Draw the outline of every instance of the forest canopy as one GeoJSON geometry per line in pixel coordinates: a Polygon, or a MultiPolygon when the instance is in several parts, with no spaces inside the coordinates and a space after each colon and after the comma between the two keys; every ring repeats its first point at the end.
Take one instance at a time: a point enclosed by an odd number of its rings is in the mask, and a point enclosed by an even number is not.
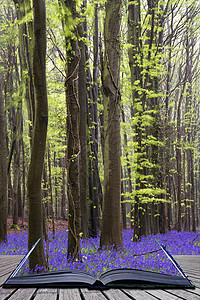
{"type": "MultiPolygon", "coordinates": [[[[13,227],[28,219],[29,223],[29,249],[38,237],[47,235],[45,221],[52,220],[54,232],[54,219],[68,220],[68,255],[79,258],[80,238],[95,237],[101,234],[100,247],[112,245],[122,248],[122,229],[134,228],[133,241],[138,241],[143,235],[165,233],[173,229],[191,231],[195,232],[199,224],[200,201],[199,136],[199,90],[200,82],[199,63],[200,49],[199,45],[200,11],[199,0],[147,0],[143,1],[115,0],[72,0],[44,1],[32,0],[0,0],[1,7],[0,18],[0,198],[0,242],[6,239],[6,216],[13,217],[13,227]]],[[[38,256],[44,251],[39,247],[38,256]]],[[[45,258],[39,258],[43,266],[45,258]]]]}

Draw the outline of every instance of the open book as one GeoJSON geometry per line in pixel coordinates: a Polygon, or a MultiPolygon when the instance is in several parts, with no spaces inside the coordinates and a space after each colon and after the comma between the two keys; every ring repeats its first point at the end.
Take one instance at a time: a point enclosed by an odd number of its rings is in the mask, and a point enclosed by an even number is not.
{"type": "Polygon", "coordinates": [[[79,288],[92,288],[96,289],[107,288],[151,288],[178,288],[185,288],[192,287],[192,283],[189,282],[185,277],[175,276],[158,273],[133,269],[114,269],[116,270],[107,271],[97,279],[92,275],[86,272],[77,270],[68,270],[56,272],[40,273],[35,275],[19,276],[11,278],[6,281],[3,286],[8,288],[15,287],[41,287],[48,288],[46,287],[79,288]]]}
{"type": "MultiPolygon", "coordinates": [[[[39,287],[48,288],[46,287],[79,288],[104,289],[111,288],[194,288],[193,284],[186,276],[170,254],[166,250],[163,245],[159,244],[168,257],[179,271],[182,276],[177,276],[153,272],[134,269],[128,269],[126,268],[110,270],[101,275],[98,279],[94,276],[84,271],[76,270],[68,270],[35,274],[24,276],[15,276],[24,262],[33,250],[31,249],[10,276],[4,283],[3,287],[7,288],[20,287],[34,287],[41,288],[39,287]]],[[[32,248],[35,248],[37,241],[32,248]]]]}

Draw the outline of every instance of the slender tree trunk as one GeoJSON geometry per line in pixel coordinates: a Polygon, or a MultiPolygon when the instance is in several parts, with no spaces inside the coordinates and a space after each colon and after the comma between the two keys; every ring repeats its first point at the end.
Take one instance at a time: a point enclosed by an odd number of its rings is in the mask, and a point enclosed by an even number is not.
{"type": "Polygon", "coordinates": [[[27,23],[21,20],[30,12],[31,8],[30,0],[14,0],[16,6],[17,18],[20,22],[19,23],[19,49],[21,69],[21,74],[22,82],[24,83],[26,92],[25,91],[25,96],[27,108],[29,122],[29,130],[30,144],[32,144],[32,134],[34,118],[35,109],[34,90],[33,85],[32,70],[32,66],[33,48],[29,45],[33,44],[33,36],[32,21],[27,23]],[[29,76],[23,76],[26,72],[29,76]],[[27,25],[30,29],[28,31],[27,25]]]}
{"type": "MultiPolygon", "coordinates": [[[[55,188],[55,217],[57,221],[58,219],[58,177],[56,172],[54,179],[55,178],[54,182],[55,188]]],[[[56,170],[57,164],[56,152],[54,151],[53,165],[56,170]]]]}
{"type": "Polygon", "coordinates": [[[62,179],[61,196],[61,215],[62,219],[66,220],[66,155],[62,160],[62,179]]]}
{"type": "Polygon", "coordinates": [[[196,227],[195,210],[195,198],[194,187],[195,189],[194,182],[194,164],[193,160],[194,154],[194,150],[193,152],[190,148],[189,152],[190,154],[191,166],[190,173],[191,181],[190,179],[191,185],[191,209],[192,225],[192,231],[195,232],[196,232],[196,227]]]}
{"type": "MultiPolygon", "coordinates": [[[[164,150],[164,172],[163,170],[164,176],[164,188],[166,192],[165,195],[165,201],[167,201],[169,197],[168,195],[171,195],[170,172],[170,149],[171,139],[169,123],[169,104],[171,85],[172,60],[172,38],[171,29],[173,26],[173,18],[171,18],[171,23],[169,24],[168,22],[168,36],[170,36],[169,43],[168,57],[167,74],[166,90],[165,105],[165,110],[164,129],[164,133],[163,135],[165,147],[164,150]]],[[[170,204],[166,202],[164,204],[164,208],[165,214],[164,212],[165,224],[165,229],[166,233],[170,228],[170,212],[171,204],[170,204]]]]}
{"type": "MultiPolygon", "coordinates": [[[[20,140],[22,133],[22,103],[23,87],[22,80],[20,83],[20,80],[17,63],[15,61],[15,67],[18,86],[18,88],[20,96],[20,100],[17,107],[17,111],[15,113],[15,109],[14,106],[12,110],[13,112],[14,129],[13,138],[14,147],[13,156],[14,156],[13,163],[13,212],[13,223],[14,225],[18,225],[19,210],[19,197],[18,199],[19,193],[18,193],[20,182],[20,151],[21,145],[20,140]]],[[[11,162],[12,156],[11,154],[10,158],[10,162],[11,162]]]]}
{"type": "Polygon", "coordinates": [[[37,265],[46,267],[45,255],[44,251],[42,221],[43,216],[42,211],[41,184],[44,161],[46,141],[48,118],[47,90],[46,85],[46,14],[45,1],[33,0],[34,26],[34,41],[33,64],[34,87],[35,91],[35,96],[36,110],[34,127],[32,148],[31,151],[31,160],[29,168],[27,185],[28,189],[28,201],[29,207],[28,226],[28,248],[30,249],[35,242],[40,238],[42,239],[29,258],[29,268],[34,269],[37,265]]]}
{"type": "Polygon", "coordinates": [[[100,242],[100,247],[113,245],[116,247],[122,247],[121,214],[121,163],[120,159],[121,153],[120,124],[120,92],[119,88],[120,80],[120,37],[121,15],[121,0],[108,0],[106,4],[106,13],[104,27],[104,37],[105,45],[103,79],[102,86],[103,84],[104,110],[104,136],[105,140],[104,149],[104,194],[103,205],[102,224],[100,242]]]}
{"type": "Polygon", "coordinates": [[[15,144],[15,149],[13,163],[13,200],[13,223],[14,225],[18,225],[18,211],[19,207],[18,206],[18,187],[20,176],[19,171],[20,173],[20,155],[19,144],[19,140],[17,140],[15,144]]]}
{"type": "MultiPolygon", "coordinates": [[[[125,149],[126,163],[128,178],[128,191],[130,194],[131,195],[133,190],[132,187],[132,180],[131,167],[128,154],[129,154],[128,145],[128,139],[126,131],[126,129],[125,128],[124,135],[124,145],[125,149]]],[[[131,218],[132,220],[133,216],[133,200],[134,199],[130,198],[132,201],[132,203],[130,203],[131,208],[130,206],[131,212],[130,210],[131,218]]],[[[122,111],[121,109],[122,118],[122,122],[125,123],[125,115],[123,105],[122,106],[122,111]]],[[[126,206],[124,205],[122,205],[123,210],[125,210],[126,206]]],[[[131,226],[133,229],[133,222],[131,222],[131,226]]],[[[123,183],[122,181],[122,185],[123,187],[123,183]]]]}
{"type": "Polygon", "coordinates": [[[2,90],[2,83],[0,78],[0,243],[6,240],[7,230],[7,220],[8,206],[7,185],[7,155],[6,136],[6,124],[4,106],[4,102],[2,90]]]}
{"type": "MultiPolygon", "coordinates": [[[[88,185],[89,189],[88,193],[89,197],[89,235],[93,237],[97,236],[100,230],[100,209],[102,209],[102,189],[99,175],[98,162],[98,134],[97,113],[98,91],[98,68],[99,48],[98,43],[99,39],[98,24],[98,4],[95,4],[94,12],[95,16],[94,26],[93,45],[93,50],[94,54],[93,59],[93,79],[89,66],[86,71],[87,87],[87,118],[88,134],[87,136],[88,140],[87,144],[88,144],[87,150],[88,154],[88,185]]],[[[89,51],[87,45],[85,45],[85,53],[86,61],[89,61],[89,51]]],[[[84,29],[87,33],[87,23],[85,20],[85,27],[84,29]]]]}
{"type": "Polygon", "coordinates": [[[177,139],[176,154],[177,172],[177,200],[178,206],[177,217],[177,221],[176,225],[177,231],[181,231],[182,224],[181,213],[181,174],[181,139],[180,124],[181,120],[180,119],[180,112],[181,102],[182,96],[179,102],[177,114],[177,139]]]}
{"type": "Polygon", "coordinates": [[[25,162],[25,150],[23,138],[22,139],[22,185],[23,189],[22,206],[22,228],[24,225],[25,211],[25,207],[26,191],[26,179],[25,175],[26,177],[25,171],[26,173],[25,162]]]}
{"type": "Polygon", "coordinates": [[[93,119],[91,123],[93,129],[91,129],[92,138],[91,151],[92,160],[93,180],[93,184],[94,208],[94,215],[96,226],[96,233],[98,234],[100,230],[100,207],[102,210],[102,193],[101,184],[99,176],[98,161],[98,134],[97,113],[98,91],[98,73],[99,51],[99,21],[98,8],[98,4],[95,4],[95,31],[93,37],[94,52],[93,69],[93,80],[92,93],[93,97],[92,108],[92,113],[93,119]]]}
{"type": "MultiPolygon", "coordinates": [[[[77,39],[77,28],[75,27],[72,32],[74,38],[66,37],[67,70],[65,83],[66,93],[67,117],[67,185],[68,207],[68,257],[72,259],[80,258],[80,227],[81,223],[80,216],[80,166],[79,162],[80,156],[80,137],[79,133],[80,119],[80,108],[78,90],[78,74],[80,59],[80,51],[77,39]]],[[[65,0],[64,2],[67,10],[70,12],[72,18],[75,20],[77,16],[76,7],[76,1],[65,0]]],[[[66,25],[68,23],[68,16],[66,13],[65,18],[66,25]]]]}
{"type": "MultiPolygon", "coordinates": [[[[43,215],[43,224],[45,224],[46,220],[46,218],[49,218],[50,214],[49,203],[48,199],[49,200],[48,186],[47,171],[47,167],[45,162],[44,164],[43,173],[43,177],[42,194],[42,199],[44,199],[44,201],[43,205],[45,208],[45,215],[43,215]]],[[[43,227],[43,231],[45,232],[45,227],[43,227]]]]}
{"type": "MultiPolygon", "coordinates": [[[[121,201],[122,217],[122,227],[125,231],[127,229],[127,225],[126,218],[127,220],[126,207],[127,207],[125,202],[123,201],[125,200],[123,195],[125,191],[124,186],[124,182],[125,181],[121,180],[121,201]]],[[[122,177],[123,179],[123,171],[121,167],[121,171],[122,177]]]]}
{"type": "Polygon", "coordinates": [[[182,202],[182,174],[181,170],[182,164],[182,157],[181,138],[181,108],[183,100],[185,90],[186,86],[186,81],[188,74],[188,55],[186,55],[186,60],[185,73],[183,85],[181,89],[180,96],[178,100],[177,113],[176,125],[177,127],[177,134],[176,153],[176,157],[177,177],[177,214],[176,227],[177,231],[181,231],[182,227],[182,216],[181,218],[182,208],[181,204],[182,202]]]}
{"type": "Polygon", "coordinates": [[[51,213],[52,221],[53,231],[54,236],[56,232],[55,231],[54,211],[53,198],[52,179],[51,165],[50,148],[49,142],[48,140],[47,151],[48,149],[47,153],[48,161],[49,177],[49,183],[50,197],[51,213]]]}
{"type": "MultiPolygon", "coordinates": [[[[87,119],[86,104],[86,98],[87,94],[86,87],[86,72],[85,67],[86,63],[85,52],[85,43],[83,40],[79,40],[79,45],[81,53],[79,68],[79,79],[78,86],[79,92],[80,114],[80,146],[81,150],[80,155],[80,198],[81,220],[81,231],[83,235],[83,238],[87,239],[88,233],[88,213],[87,192],[87,158],[86,147],[87,143],[86,136],[86,123],[87,119]]],[[[84,30],[82,22],[78,27],[79,35],[81,38],[85,37],[84,30]]],[[[83,13],[86,8],[84,4],[83,13]]]]}
{"type": "MultiPolygon", "coordinates": [[[[136,155],[135,164],[136,165],[135,172],[135,188],[136,192],[134,200],[134,215],[133,217],[134,221],[133,225],[134,229],[134,235],[133,240],[137,241],[141,234],[142,218],[143,208],[141,207],[140,198],[138,192],[143,187],[143,183],[141,183],[141,176],[144,171],[140,166],[140,159],[144,156],[141,154],[142,150],[142,143],[141,120],[141,113],[143,112],[137,110],[137,105],[143,107],[141,97],[136,90],[133,90],[132,95],[132,99],[133,103],[131,111],[131,118],[138,116],[137,122],[134,126],[135,136],[134,142],[136,143],[135,151],[136,155]]],[[[129,58],[129,63],[131,74],[131,81],[132,87],[137,79],[140,83],[142,87],[141,65],[140,67],[139,61],[141,62],[142,57],[141,48],[141,37],[140,14],[140,0],[137,0],[137,3],[133,3],[130,1],[128,8],[128,40],[132,47],[130,47],[128,52],[129,58]]]]}
{"type": "MultiPolygon", "coordinates": [[[[35,96],[34,94],[35,92],[33,84],[33,64],[32,66],[33,61],[34,41],[33,22],[32,20],[28,20],[26,24],[24,38],[25,53],[26,55],[28,74],[28,88],[29,94],[27,98],[27,104],[28,114],[30,122],[29,134],[30,138],[30,144],[32,144],[32,132],[35,119],[35,96]]],[[[25,13],[26,15],[30,14],[32,9],[31,4],[31,0],[24,0],[25,5],[25,13]]],[[[19,0],[22,1],[24,1],[23,0],[19,0]]]]}

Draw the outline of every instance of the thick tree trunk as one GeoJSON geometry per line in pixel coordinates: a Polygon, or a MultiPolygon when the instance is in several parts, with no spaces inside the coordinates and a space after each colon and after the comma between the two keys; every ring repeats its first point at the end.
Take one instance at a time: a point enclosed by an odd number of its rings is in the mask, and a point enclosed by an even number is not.
{"type": "Polygon", "coordinates": [[[34,24],[34,41],[33,64],[34,87],[35,91],[35,96],[36,110],[34,127],[32,148],[31,151],[31,160],[28,175],[28,201],[29,207],[28,224],[29,228],[28,235],[28,248],[30,249],[37,239],[41,238],[40,242],[29,258],[29,268],[34,269],[37,265],[46,267],[43,241],[42,218],[42,209],[41,186],[42,175],[44,162],[46,141],[48,118],[47,90],[46,87],[46,16],[45,1],[33,0],[34,24]]]}
{"type": "Polygon", "coordinates": [[[4,102],[1,83],[0,86],[0,243],[6,240],[7,228],[7,209],[8,205],[7,188],[7,156],[6,135],[6,123],[5,119],[4,102]]]}
{"type": "Polygon", "coordinates": [[[100,247],[113,245],[116,247],[122,247],[121,214],[121,162],[120,158],[121,154],[120,123],[120,93],[119,89],[120,73],[119,75],[120,67],[120,36],[121,14],[121,0],[108,0],[106,4],[106,14],[104,28],[104,37],[105,45],[103,79],[102,86],[103,84],[104,110],[104,136],[105,140],[104,149],[104,193],[103,206],[102,223],[100,243],[100,247]]]}

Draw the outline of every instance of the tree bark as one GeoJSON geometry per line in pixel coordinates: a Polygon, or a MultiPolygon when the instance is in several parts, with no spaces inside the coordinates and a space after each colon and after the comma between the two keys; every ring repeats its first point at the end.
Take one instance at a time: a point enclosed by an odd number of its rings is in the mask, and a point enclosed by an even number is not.
{"type": "Polygon", "coordinates": [[[121,214],[121,150],[120,127],[120,100],[121,100],[119,87],[120,75],[120,37],[121,15],[121,0],[108,0],[106,4],[106,13],[104,27],[104,41],[105,43],[103,79],[102,86],[103,84],[104,110],[104,136],[105,140],[104,149],[104,194],[103,205],[102,222],[100,242],[100,247],[113,245],[116,247],[122,247],[121,214]]]}
{"type": "MultiPolygon", "coordinates": [[[[88,233],[88,213],[87,192],[87,158],[86,147],[87,143],[86,136],[86,122],[87,118],[86,105],[86,99],[87,95],[86,86],[86,72],[85,67],[86,63],[85,52],[85,42],[80,38],[79,44],[81,55],[79,67],[79,75],[78,87],[79,91],[80,115],[80,146],[81,150],[80,155],[80,192],[81,226],[81,231],[83,235],[83,238],[87,239],[88,233]]],[[[85,37],[84,29],[82,23],[78,26],[79,35],[81,38],[85,37]]],[[[83,12],[86,8],[84,3],[83,12]]]]}
{"type": "Polygon", "coordinates": [[[34,94],[33,81],[32,67],[33,49],[32,45],[33,43],[33,34],[32,21],[26,22],[22,21],[25,16],[29,13],[31,9],[31,5],[30,0],[20,0],[16,1],[14,0],[17,14],[17,18],[20,22],[19,23],[19,52],[21,68],[21,73],[22,81],[25,85],[26,92],[25,95],[26,102],[28,115],[28,120],[30,121],[29,125],[29,129],[30,145],[32,144],[32,133],[34,120],[35,106],[34,94]],[[29,76],[23,76],[26,72],[29,76]]]}
{"type": "Polygon", "coordinates": [[[47,152],[48,162],[49,178],[49,184],[50,200],[51,214],[53,230],[53,231],[54,236],[56,232],[55,229],[54,213],[53,196],[52,180],[51,163],[50,145],[50,144],[48,140],[47,147],[47,152]]]}
{"type": "MultiPolygon", "coordinates": [[[[78,90],[78,74],[80,59],[80,51],[77,39],[77,29],[75,26],[72,31],[74,38],[66,37],[66,44],[67,66],[66,78],[65,82],[66,94],[67,116],[67,185],[68,207],[68,257],[71,259],[80,258],[80,227],[81,223],[80,216],[80,166],[79,162],[80,152],[80,137],[79,133],[80,115],[80,108],[78,90]]],[[[74,21],[77,17],[76,6],[76,1],[64,0],[66,8],[74,21]]],[[[67,25],[69,21],[66,13],[65,18],[65,24],[67,25]]]]}
{"type": "Polygon", "coordinates": [[[0,243],[6,240],[7,230],[7,208],[8,204],[7,187],[7,155],[6,136],[6,124],[4,106],[4,101],[3,97],[1,81],[0,82],[0,243]]]}
{"type": "Polygon", "coordinates": [[[30,269],[34,269],[36,265],[41,266],[46,266],[43,241],[42,218],[42,209],[41,186],[43,168],[44,162],[46,141],[48,118],[47,87],[46,89],[46,15],[45,0],[33,0],[34,26],[34,40],[33,63],[33,72],[36,108],[32,147],[31,152],[31,161],[29,167],[27,189],[28,187],[28,202],[29,206],[28,223],[28,248],[30,249],[37,239],[41,238],[40,242],[29,258],[29,265],[30,269]]]}
{"type": "MultiPolygon", "coordinates": [[[[143,180],[141,183],[141,176],[145,170],[141,166],[140,161],[145,157],[142,154],[142,141],[141,118],[142,112],[144,108],[143,107],[141,96],[139,95],[137,90],[133,90],[132,95],[132,99],[133,103],[131,109],[131,118],[137,117],[137,121],[133,128],[135,132],[135,136],[134,141],[137,144],[134,150],[136,154],[136,157],[134,162],[136,167],[134,171],[135,171],[135,188],[136,192],[134,200],[134,224],[133,222],[134,233],[133,240],[137,241],[141,235],[142,231],[143,224],[142,219],[143,210],[141,206],[141,200],[139,194],[140,189],[144,188],[143,180]],[[137,109],[138,105],[142,108],[139,110],[137,109]]],[[[134,86],[135,81],[138,81],[140,86],[143,86],[141,73],[142,55],[141,38],[140,1],[138,0],[136,4],[131,1],[128,7],[128,40],[131,46],[128,52],[129,58],[129,63],[131,74],[131,85],[134,86]]]]}

